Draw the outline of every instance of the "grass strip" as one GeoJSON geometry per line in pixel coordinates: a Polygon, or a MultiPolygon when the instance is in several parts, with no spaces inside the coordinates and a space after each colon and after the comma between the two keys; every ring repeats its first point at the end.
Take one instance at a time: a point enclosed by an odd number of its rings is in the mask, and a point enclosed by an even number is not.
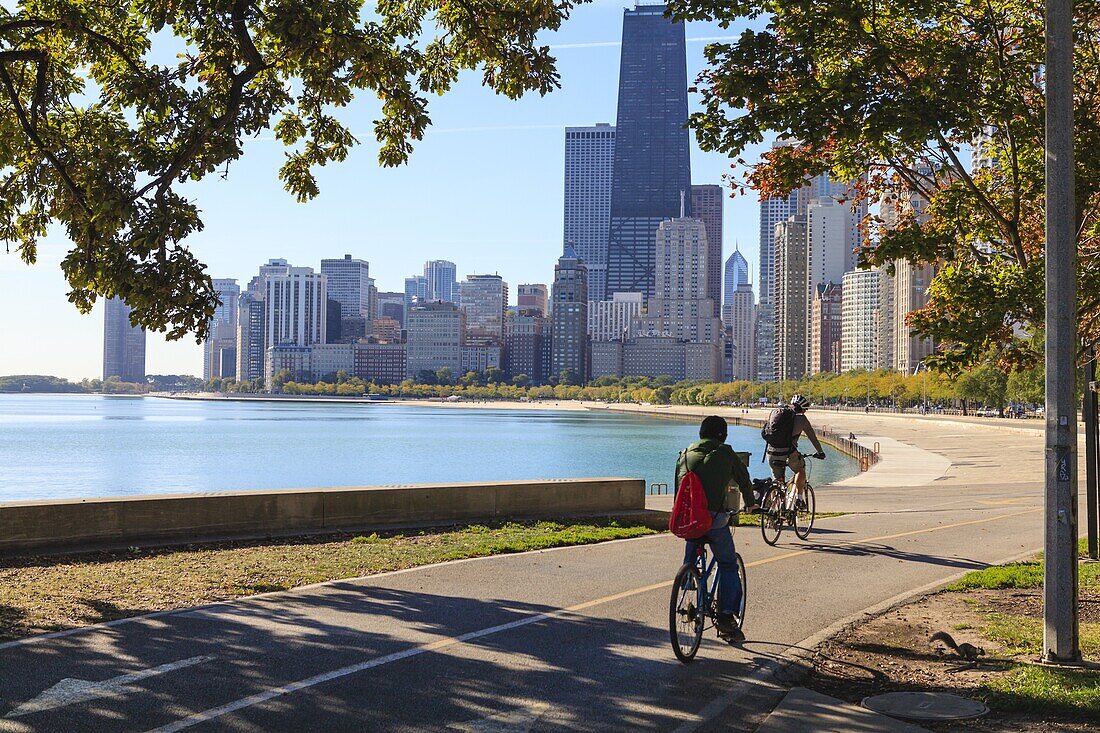
{"type": "Polygon", "coordinates": [[[1095,721],[1100,713],[1100,673],[1093,671],[1060,669],[1021,664],[1004,674],[995,676],[983,683],[987,704],[997,710],[1035,713],[1052,716],[1079,718],[1095,721]]]}
{"type": "MultiPolygon", "coordinates": [[[[978,589],[996,590],[1001,589],[1033,589],[1043,587],[1043,562],[1040,555],[1039,559],[994,566],[971,572],[947,587],[948,591],[964,591],[978,589]]],[[[1078,565],[1079,584],[1082,590],[1100,589],[1100,563],[1092,562],[1083,562],[1078,565]]],[[[1083,559],[1087,554],[1086,540],[1082,539],[1079,543],[1079,556],[1083,559]]]]}
{"type": "Polygon", "coordinates": [[[467,526],[445,530],[426,530],[414,534],[380,533],[354,537],[316,536],[264,542],[231,542],[158,549],[132,548],[128,551],[91,553],[77,556],[8,558],[0,562],[0,641],[81,626],[162,610],[193,606],[331,580],[363,576],[450,560],[585,544],[656,534],[655,530],[641,525],[622,525],[613,520],[577,522],[548,521],[467,526]]]}
{"type": "MultiPolygon", "coordinates": [[[[761,522],[761,514],[755,514],[741,513],[738,517],[738,524],[735,526],[752,526],[759,527],[761,522]]],[[[817,520],[833,518],[846,515],[846,512],[819,512],[815,514],[815,523],[817,520]]]]}

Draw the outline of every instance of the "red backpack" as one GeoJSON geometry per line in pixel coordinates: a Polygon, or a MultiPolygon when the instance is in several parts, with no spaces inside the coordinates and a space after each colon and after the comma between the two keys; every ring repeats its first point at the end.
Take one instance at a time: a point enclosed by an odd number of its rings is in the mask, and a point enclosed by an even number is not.
{"type": "Polygon", "coordinates": [[[698,539],[707,533],[712,525],[713,519],[709,511],[706,495],[700,477],[693,471],[688,470],[678,486],[674,499],[669,525],[669,529],[675,536],[688,540],[698,539]]]}

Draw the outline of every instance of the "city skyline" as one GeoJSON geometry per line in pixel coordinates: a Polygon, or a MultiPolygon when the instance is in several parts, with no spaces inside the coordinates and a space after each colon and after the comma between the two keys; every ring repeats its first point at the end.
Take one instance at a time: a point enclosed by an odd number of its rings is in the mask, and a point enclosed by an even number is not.
{"type": "MultiPolygon", "coordinates": [[[[212,179],[186,188],[202,207],[206,229],[186,241],[214,277],[243,277],[272,256],[317,267],[320,259],[348,253],[370,262],[379,291],[401,291],[403,278],[433,258],[456,261],[464,272],[499,272],[508,283],[551,282],[553,261],[562,253],[563,137],[565,127],[615,120],[623,3],[597,3],[576,8],[569,23],[546,39],[558,56],[563,88],[544,98],[533,96],[516,102],[497,98],[482,89],[475,74],[461,80],[453,95],[439,101],[433,112],[433,125],[417,147],[408,166],[393,170],[377,168],[370,132],[370,110],[352,129],[363,143],[344,164],[320,170],[321,197],[307,205],[297,205],[279,185],[274,173],[282,161],[282,148],[267,137],[245,141],[245,156],[231,168],[228,180],[212,179]],[[371,214],[371,226],[354,223],[371,214]]],[[[33,324],[6,321],[3,330],[16,338],[31,338],[44,329],[60,335],[60,344],[32,353],[0,356],[0,373],[49,373],[71,378],[96,377],[101,367],[102,303],[89,315],[80,315],[66,300],[67,287],[57,266],[69,243],[54,231],[42,243],[39,264],[27,268],[13,254],[0,258],[0,308],[10,311],[29,306],[36,315],[33,324]]],[[[149,333],[148,372],[202,374],[202,348],[189,338],[167,344],[160,333],[149,333]]],[[[745,25],[722,29],[715,24],[690,23],[687,27],[688,78],[703,69],[705,40],[734,37],[745,25]]],[[[758,203],[752,194],[725,203],[726,241],[750,241],[758,203]]],[[[692,140],[691,165],[697,182],[719,182],[730,165],[722,155],[701,153],[692,140]]],[[[696,95],[688,103],[697,110],[696,95]]]]}

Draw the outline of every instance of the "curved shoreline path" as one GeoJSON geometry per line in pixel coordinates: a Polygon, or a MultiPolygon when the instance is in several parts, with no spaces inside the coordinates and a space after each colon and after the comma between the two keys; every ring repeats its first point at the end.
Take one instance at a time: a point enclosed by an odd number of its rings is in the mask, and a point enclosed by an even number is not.
{"type": "Polygon", "coordinates": [[[977,567],[1030,553],[1042,543],[1042,432],[939,421],[825,413],[811,417],[838,432],[880,437],[883,463],[857,479],[818,489],[818,509],[850,514],[822,521],[806,543],[785,532],[778,547],[766,547],[754,527],[738,529],[735,538],[749,568],[748,642],[739,648],[719,644],[709,632],[695,664],[676,663],[668,643],[667,608],[670,585],[682,553],[682,542],[666,535],[581,547],[469,560],[310,587],[0,646],[0,731],[325,731],[754,730],[786,691],[773,674],[788,659],[862,612],[977,567]]]}

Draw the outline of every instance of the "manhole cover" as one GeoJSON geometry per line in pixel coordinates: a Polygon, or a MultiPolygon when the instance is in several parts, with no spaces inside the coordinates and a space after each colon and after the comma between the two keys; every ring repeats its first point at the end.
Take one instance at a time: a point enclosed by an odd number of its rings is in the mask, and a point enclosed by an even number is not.
{"type": "Polygon", "coordinates": [[[876,712],[893,717],[921,720],[955,720],[979,717],[989,712],[988,707],[981,702],[946,693],[918,692],[896,692],[867,697],[861,702],[864,707],[876,712]]]}

